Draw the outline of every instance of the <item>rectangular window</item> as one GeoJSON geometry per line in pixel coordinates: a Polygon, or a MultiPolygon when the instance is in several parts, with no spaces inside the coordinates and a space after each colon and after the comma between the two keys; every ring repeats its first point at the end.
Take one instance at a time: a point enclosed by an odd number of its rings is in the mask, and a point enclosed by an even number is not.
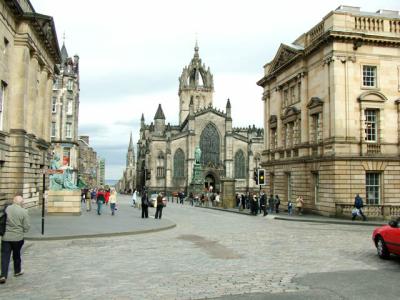
{"type": "Polygon", "coordinates": [[[4,128],[3,124],[4,120],[4,110],[5,94],[6,86],[2,81],[0,84],[0,130],[3,130],[4,128]]]}
{"type": "Polygon", "coordinates": [[[369,142],[377,142],[377,130],[378,126],[377,121],[377,110],[368,109],[366,110],[365,111],[365,140],[369,142]]]}
{"type": "Polygon", "coordinates": [[[66,101],[68,101],[67,104],[67,115],[72,115],[73,113],[73,101],[69,99],[66,101]]]}
{"type": "Polygon", "coordinates": [[[286,148],[291,148],[293,145],[293,134],[294,122],[289,122],[291,123],[287,123],[285,127],[285,142],[286,148]]]}
{"type": "Polygon", "coordinates": [[[51,131],[51,137],[56,137],[56,122],[52,122],[51,131]]]}
{"type": "Polygon", "coordinates": [[[57,97],[52,97],[52,113],[56,113],[57,111],[57,97]]]}
{"type": "Polygon", "coordinates": [[[298,82],[297,85],[297,99],[300,103],[301,99],[301,82],[298,82]]]}
{"type": "Polygon", "coordinates": [[[277,132],[276,128],[272,128],[274,129],[271,129],[271,136],[270,145],[271,149],[275,149],[277,146],[277,132]]]}
{"type": "Polygon", "coordinates": [[[287,200],[292,200],[293,203],[292,194],[292,178],[291,173],[286,173],[287,187],[286,186],[287,194],[287,200]]]}
{"type": "Polygon", "coordinates": [[[319,202],[319,174],[318,172],[314,172],[312,173],[313,181],[313,188],[314,186],[313,192],[314,200],[316,204],[319,202]]]}
{"type": "Polygon", "coordinates": [[[366,173],[366,203],[369,204],[380,204],[380,173],[366,173]]]}
{"type": "Polygon", "coordinates": [[[363,86],[368,87],[377,87],[377,68],[376,66],[372,66],[364,65],[363,68],[363,86]]]}
{"type": "Polygon", "coordinates": [[[292,86],[290,89],[290,104],[292,104],[296,102],[295,87],[296,86],[292,86]]]}
{"type": "Polygon", "coordinates": [[[66,137],[68,138],[72,138],[72,124],[70,123],[66,123],[66,137]]]}
{"type": "Polygon", "coordinates": [[[284,105],[283,105],[284,107],[288,106],[289,103],[287,102],[289,101],[288,98],[288,90],[286,90],[288,89],[284,90],[283,95],[284,105]]]}
{"type": "Polygon", "coordinates": [[[68,80],[67,85],[67,90],[72,91],[73,89],[73,82],[70,78],[70,80],[68,80]]]}
{"type": "Polygon", "coordinates": [[[164,177],[164,167],[157,167],[157,177],[164,177]]]}

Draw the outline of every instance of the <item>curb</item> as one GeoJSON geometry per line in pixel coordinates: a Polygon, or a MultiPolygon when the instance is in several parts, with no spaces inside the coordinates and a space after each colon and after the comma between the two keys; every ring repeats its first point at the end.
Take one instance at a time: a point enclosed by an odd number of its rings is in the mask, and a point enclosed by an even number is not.
{"type": "MultiPolygon", "coordinates": [[[[375,227],[385,225],[386,223],[373,222],[349,221],[343,220],[341,221],[340,219],[336,220],[331,218],[325,220],[311,219],[303,218],[305,219],[295,218],[288,218],[271,215],[271,219],[278,220],[296,222],[300,222],[321,223],[329,224],[346,225],[352,225],[373,226],[375,227]]],[[[222,208],[196,206],[196,207],[214,210],[227,212],[239,214],[243,215],[252,216],[251,214],[238,211],[227,210],[222,208]]]]}
{"type": "Polygon", "coordinates": [[[158,232],[171,229],[176,227],[178,225],[174,224],[165,227],[145,230],[133,231],[122,232],[110,233],[88,234],[81,235],[67,236],[63,236],[41,237],[25,237],[24,239],[28,241],[45,241],[66,240],[78,239],[87,238],[94,238],[109,237],[118,236],[135,235],[158,232]]]}

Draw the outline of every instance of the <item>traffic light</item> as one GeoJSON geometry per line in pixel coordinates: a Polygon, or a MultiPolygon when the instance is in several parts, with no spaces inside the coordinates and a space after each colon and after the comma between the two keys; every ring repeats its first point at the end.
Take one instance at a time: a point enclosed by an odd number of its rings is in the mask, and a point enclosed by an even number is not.
{"type": "Polygon", "coordinates": [[[151,170],[147,169],[145,171],[146,176],[146,180],[150,180],[151,178],[151,170]]]}
{"type": "Polygon", "coordinates": [[[254,177],[253,178],[257,186],[258,184],[258,173],[256,168],[254,171],[254,177]]]}
{"type": "Polygon", "coordinates": [[[265,170],[266,169],[258,169],[258,185],[266,185],[265,170]]]}

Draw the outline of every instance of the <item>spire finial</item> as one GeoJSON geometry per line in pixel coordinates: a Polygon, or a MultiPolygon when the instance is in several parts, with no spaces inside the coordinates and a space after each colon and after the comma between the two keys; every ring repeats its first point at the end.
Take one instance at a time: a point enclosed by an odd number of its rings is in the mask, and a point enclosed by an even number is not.
{"type": "Polygon", "coordinates": [[[194,47],[195,52],[194,57],[198,58],[199,56],[198,50],[199,52],[198,40],[197,33],[196,33],[195,48],[194,47]]]}
{"type": "Polygon", "coordinates": [[[63,44],[65,44],[66,35],[65,34],[65,30],[63,33],[63,44]]]}

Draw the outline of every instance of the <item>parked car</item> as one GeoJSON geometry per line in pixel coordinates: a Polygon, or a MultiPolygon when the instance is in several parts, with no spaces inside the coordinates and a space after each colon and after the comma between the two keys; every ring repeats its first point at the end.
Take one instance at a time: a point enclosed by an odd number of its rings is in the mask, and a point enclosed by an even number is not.
{"type": "Polygon", "coordinates": [[[158,195],[156,192],[155,194],[151,194],[150,201],[149,200],[150,204],[149,206],[152,207],[156,207],[157,199],[158,195]]]}
{"type": "Polygon", "coordinates": [[[400,255],[400,217],[399,219],[390,221],[388,225],[385,225],[374,230],[372,237],[374,243],[377,249],[377,253],[380,258],[384,259],[388,259],[392,253],[393,254],[400,255]]]}

